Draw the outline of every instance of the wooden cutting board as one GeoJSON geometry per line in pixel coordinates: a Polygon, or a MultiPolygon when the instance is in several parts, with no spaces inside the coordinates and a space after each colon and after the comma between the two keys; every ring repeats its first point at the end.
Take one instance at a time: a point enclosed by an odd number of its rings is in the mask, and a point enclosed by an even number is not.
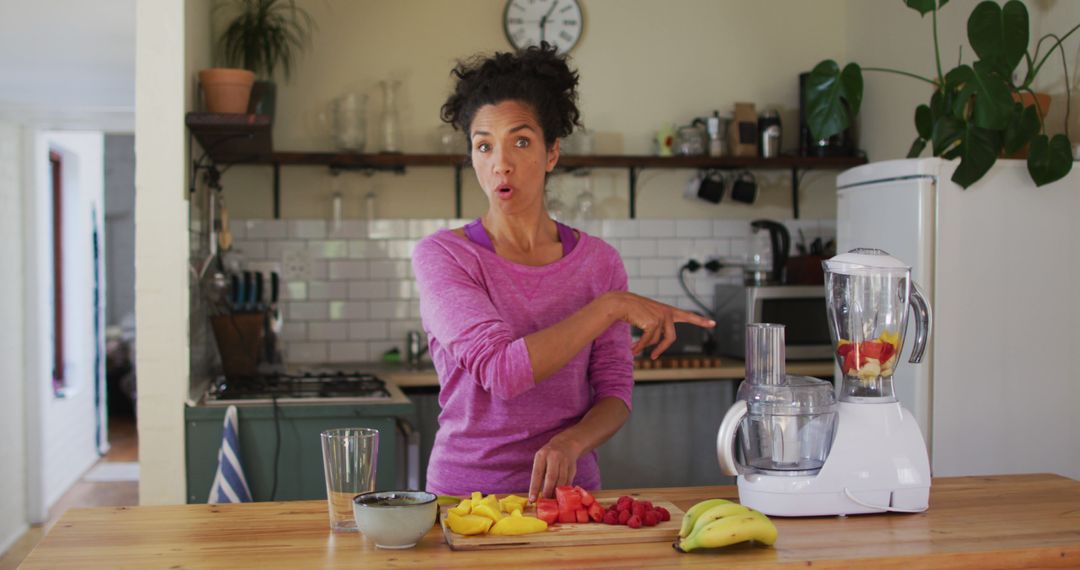
{"type": "MultiPolygon", "coordinates": [[[[440,521],[446,542],[452,550],[479,550],[524,547],[540,547],[653,542],[673,542],[678,534],[684,512],[669,501],[652,499],[652,505],[666,508],[671,513],[671,519],[652,527],[643,526],[636,529],[623,525],[609,525],[601,523],[589,523],[577,524],[561,523],[550,525],[545,532],[514,536],[494,536],[485,534],[468,536],[457,534],[450,530],[447,524],[447,510],[453,506],[444,505],[440,506],[440,521]]],[[[600,503],[607,509],[615,503],[615,499],[599,499],[600,503]]],[[[523,515],[535,517],[535,506],[529,505],[523,515]]],[[[651,500],[647,497],[635,497],[636,500],[651,500]]]]}

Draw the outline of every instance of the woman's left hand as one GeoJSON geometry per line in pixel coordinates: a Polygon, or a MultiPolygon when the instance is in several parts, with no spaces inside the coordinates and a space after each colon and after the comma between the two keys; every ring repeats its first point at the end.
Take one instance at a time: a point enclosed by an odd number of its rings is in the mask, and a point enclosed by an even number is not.
{"type": "Polygon", "coordinates": [[[565,486],[572,485],[576,474],[576,463],[580,455],[570,443],[557,435],[535,454],[529,489],[529,501],[533,502],[540,497],[553,497],[556,486],[565,486]]]}

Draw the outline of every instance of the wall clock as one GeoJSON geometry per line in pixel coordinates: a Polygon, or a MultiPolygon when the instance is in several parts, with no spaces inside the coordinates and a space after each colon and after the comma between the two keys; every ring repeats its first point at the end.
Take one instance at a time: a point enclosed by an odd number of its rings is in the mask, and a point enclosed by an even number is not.
{"type": "Polygon", "coordinates": [[[508,0],[504,11],[503,24],[506,37],[515,48],[520,50],[532,45],[539,45],[541,41],[546,41],[554,46],[561,55],[571,50],[579,41],[583,28],[583,14],[578,0],[508,0]]]}

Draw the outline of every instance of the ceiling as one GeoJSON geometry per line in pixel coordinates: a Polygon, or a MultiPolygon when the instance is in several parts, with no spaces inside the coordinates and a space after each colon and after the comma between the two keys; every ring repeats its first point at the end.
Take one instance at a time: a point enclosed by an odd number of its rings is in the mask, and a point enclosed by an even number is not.
{"type": "Polygon", "coordinates": [[[133,113],[135,96],[135,0],[0,0],[0,108],[41,111],[104,113],[133,113]]]}

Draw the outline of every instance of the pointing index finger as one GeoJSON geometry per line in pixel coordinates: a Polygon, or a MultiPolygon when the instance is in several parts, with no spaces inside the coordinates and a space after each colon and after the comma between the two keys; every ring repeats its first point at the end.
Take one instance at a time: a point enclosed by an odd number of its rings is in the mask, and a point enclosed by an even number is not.
{"type": "Polygon", "coordinates": [[[676,309],[673,314],[673,318],[674,322],[680,322],[692,324],[705,328],[714,328],[716,324],[714,320],[702,316],[697,314],[679,309],[676,309]]]}

